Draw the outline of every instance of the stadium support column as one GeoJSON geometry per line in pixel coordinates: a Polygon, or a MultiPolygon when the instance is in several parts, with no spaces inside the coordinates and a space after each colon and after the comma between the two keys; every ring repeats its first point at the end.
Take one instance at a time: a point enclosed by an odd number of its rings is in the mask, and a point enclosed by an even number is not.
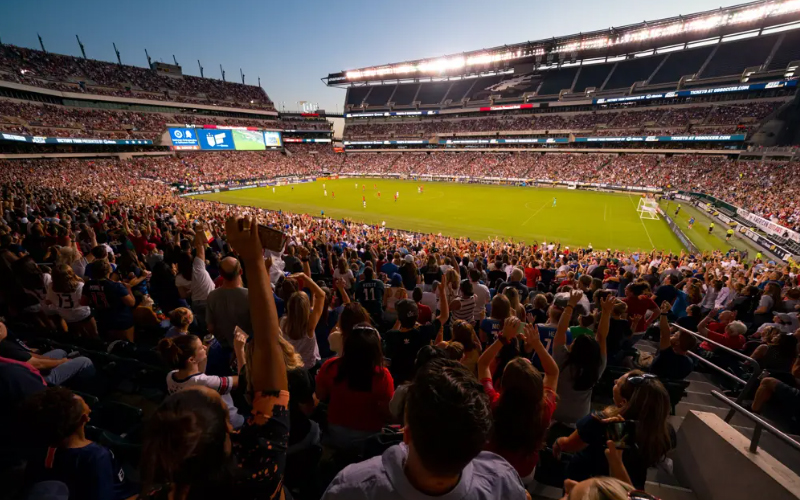
{"type": "Polygon", "coordinates": [[[119,51],[116,46],[114,42],[112,42],[112,44],[114,48],[118,62],[119,65],[122,66],[121,60],[121,56],[119,51]]]}
{"type": "Polygon", "coordinates": [[[199,59],[197,60],[198,64],[201,78],[203,78],[204,77],[203,72],[203,68],[199,60],[199,59]]]}
{"type": "Polygon", "coordinates": [[[37,35],[40,45],[42,52],[47,53],[47,52],[43,43],[43,40],[41,36],[37,33],[37,35]]]}
{"type": "Polygon", "coordinates": [[[225,72],[221,64],[220,65],[221,74],[223,82],[225,82],[225,72]]]}
{"type": "Polygon", "coordinates": [[[600,91],[604,90],[605,86],[608,82],[619,64],[619,62],[615,62],[610,71],[603,82],[603,83],[598,90],[599,91],[600,91]]]}
{"type": "Polygon", "coordinates": [[[82,55],[84,59],[87,59],[85,51],[85,48],[80,39],[78,35],[76,33],[76,38],[78,42],[82,55]]]}
{"type": "Polygon", "coordinates": [[[149,65],[147,66],[152,68],[152,61],[146,48],[144,50],[145,52],[148,64],[149,65]]]}

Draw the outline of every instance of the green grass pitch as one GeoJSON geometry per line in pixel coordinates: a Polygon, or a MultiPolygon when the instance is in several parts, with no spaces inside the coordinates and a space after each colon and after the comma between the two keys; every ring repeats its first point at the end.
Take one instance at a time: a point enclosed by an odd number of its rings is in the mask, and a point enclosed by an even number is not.
{"type": "MultiPolygon", "coordinates": [[[[629,251],[638,249],[649,250],[653,248],[679,252],[683,247],[663,220],[641,220],[636,210],[640,195],[548,188],[405,181],[363,178],[359,179],[318,180],[314,182],[276,187],[256,188],[203,195],[196,198],[233,204],[308,214],[351,219],[373,224],[386,223],[386,227],[454,236],[466,236],[474,239],[507,238],[527,242],[558,241],[567,246],[583,247],[591,243],[594,248],[609,248],[629,251]],[[424,185],[424,194],[417,194],[417,186],[424,185]],[[363,209],[362,196],[366,197],[367,207],[363,209]],[[398,202],[394,201],[395,192],[399,192],[398,202]],[[328,191],[324,196],[323,183],[328,191]],[[553,208],[554,197],[558,201],[553,208]]],[[[723,240],[716,248],[728,249],[723,240]]]]}

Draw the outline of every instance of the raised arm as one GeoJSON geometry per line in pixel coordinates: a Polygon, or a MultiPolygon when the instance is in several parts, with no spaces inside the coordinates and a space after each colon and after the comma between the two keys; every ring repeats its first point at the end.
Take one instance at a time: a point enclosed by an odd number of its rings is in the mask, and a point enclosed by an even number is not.
{"type": "Polygon", "coordinates": [[[601,299],[601,311],[600,319],[596,334],[596,339],[600,347],[601,355],[605,357],[607,354],[607,338],[610,328],[610,320],[615,302],[615,297],[608,295],[601,299]]]}
{"type": "Polygon", "coordinates": [[[536,353],[541,363],[544,373],[543,384],[545,388],[549,388],[555,392],[558,384],[559,370],[558,366],[541,341],[537,326],[526,323],[524,326],[524,338],[526,346],[526,351],[532,348],[536,353]]]}
{"type": "Polygon", "coordinates": [[[258,222],[255,216],[249,219],[229,218],[226,222],[226,230],[229,242],[243,260],[248,284],[251,318],[254,335],[253,340],[252,366],[249,368],[255,392],[288,390],[286,367],[278,339],[280,332],[278,316],[272,292],[268,270],[272,261],[263,262],[261,243],[257,232],[258,222]],[[239,228],[240,221],[244,227],[239,228]]]}
{"type": "Polygon", "coordinates": [[[659,350],[665,350],[671,346],[670,326],[668,320],[667,315],[671,307],[667,301],[664,301],[661,307],[659,321],[660,335],[659,350]]]}
{"type": "MultiPolygon", "coordinates": [[[[303,283],[311,289],[313,298],[308,324],[307,335],[312,338],[314,337],[315,328],[324,312],[323,310],[325,301],[325,292],[312,280],[310,276],[303,273],[298,273],[291,276],[293,278],[303,278],[303,283]]],[[[308,267],[308,263],[304,263],[304,267],[308,267]]]]}
{"type": "Polygon", "coordinates": [[[487,378],[492,379],[490,367],[492,362],[505,344],[507,344],[516,338],[520,322],[518,318],[512,316],[506,318],[503,329],[500,336],[483,352],[479,358],[477,370],[478,374],[478,379],[482,380],[487,378]]]}
{"type": "Polygon", "coordinates": [[[571,291],[568,304],[562,313],[558,324],[553,342],[553,348],[554,350],[566,344],[567,339],[567,335],[566,335],[573,312],[575,307],[583,296],[582,292],[578,290],[571,291]]]}
{"type": "Polygon", "coordinates": [[[707,327],[715,315],[719,311],[716,309],[712,309],[698,324],[698,333],[704,337],[708,337],[709,331],[707,327]]]}
{"type": "Polygon", "coordinates": [[[446,323],[449,318],[450,313],[449,304],[446,295],[446,288],[448,284],[446,274],[442,274],[442,281],[438,287],[437,292],[439,295],[439,301],[440,313],[438,319],[442,324],[446,323]]]}

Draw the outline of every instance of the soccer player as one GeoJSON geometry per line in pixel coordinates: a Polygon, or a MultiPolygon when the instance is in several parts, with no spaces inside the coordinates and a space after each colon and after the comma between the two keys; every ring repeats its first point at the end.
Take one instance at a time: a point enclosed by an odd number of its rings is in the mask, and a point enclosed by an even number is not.
{"type": "Polygon", "coordinates": [[[557,204],[557,200],[555,196],[553,199],[552,206],[552,208],[555,208],[557,204]]]}
{"type": "Polygon", "coordinates": [[[332,191],[332,199],[335,199],[335,192],[332,191]]]}
{"type": "Polygon", "coordinates": [[[323,184],[323,188],[325,191],[326,187],[326,185],[324,182],[323,184]]]}
{"type": "Polygon", "coordinates": [[[373,189],[376,190],[377,188],[377,184],[374,184],[373,189]]]}
{"type": "Polygon", "coordinates": [[[677,216],[681,209],[681,205],[679,203],[674,213],[675,216],[677,216]]]}
{"type": "Polygon", "coordinates": [[[734,232],[733,228],[729,228],[727,231],[726,236],[726,242],[729,242],[731,238],[734,234],[734,232]]]}
{"type": "Polygon", "coordinates": [[[378,196],[379,199],[381,196],[381,194],[379,190],[377,194],[378,196]]]}
{"type": "Polygon", "coordinates": [[[421,194],[421,186],[418,186],[418,194],[421,194]]]}
{"type": "Polygon", "coordinates": [[[366,202],[364,198],[363,203],[363,207],[365,210],[366,206],[366,202]]]}
{"type": "Polygon", "coordinates": [[[688,222],[688,228],[691,229],[692,229],[693,225],[695,222],[695,218],[693,217],[691,217],[688,222]]]}
{"type": "Polygon", "coordinates": [[[327,190],[324,190],[324,196],[327,197],[327,190]]]}
{"type": "Polygon", "coordinates": [[[275,192],[275,188],[273,185],[272,189],[273,195],[275,192]]]}
{"type": "Polygon", "coordinates": [[[709,226],[708,234],[712,234],[714,228],[714,224],[712,221],[709,226]]]}
{"type": "Polygon", "coordinates": [[[365,192],[366,186],[364,183],[362,186],[362,192],[365,192]]]}
{"type": "Polygon", "coordinates": [[[399,191],[397,191],[395,195],[395,202],[396,202],[399,196],[399,191]]]}

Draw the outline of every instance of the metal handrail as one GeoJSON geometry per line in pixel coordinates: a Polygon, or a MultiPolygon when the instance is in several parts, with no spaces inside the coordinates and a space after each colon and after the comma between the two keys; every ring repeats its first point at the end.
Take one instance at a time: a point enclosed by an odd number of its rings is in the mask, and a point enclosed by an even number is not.
{"type": "MultiPolygon", "coordinates": [[[[711,344],[729,354],[741,359],[746,363],[752,366],[753,372],[750,378],[746,381],[722,368],[708,360],[694,353],[689,353],[690,356],[738,383],[744,386],[735,401],[737,405],[742,403],[744,399],[760,382],[759,378],[762,372],[762,369],[756,360],[744,354],[705,337],[696,332],[691,331],[672,322],[671,326],[679,330],[690,334],[703,341],[711,344]]],[[[730,422],[736,412],[732,407],[725,418],[725,422],[730,422]]]]}
{"type": "Polygon", "coordinates": [[[762,432],[762,430],[766,430],[781,441],[800,452],[800,443],[799,443],[761,418],[725,396],[717,391],[711,391],[712,396],[731,407],[732,411],[740,413],[755,424],[750,444],[749,451],[753,453],[757,453],[758,445],[762,432]]]}

